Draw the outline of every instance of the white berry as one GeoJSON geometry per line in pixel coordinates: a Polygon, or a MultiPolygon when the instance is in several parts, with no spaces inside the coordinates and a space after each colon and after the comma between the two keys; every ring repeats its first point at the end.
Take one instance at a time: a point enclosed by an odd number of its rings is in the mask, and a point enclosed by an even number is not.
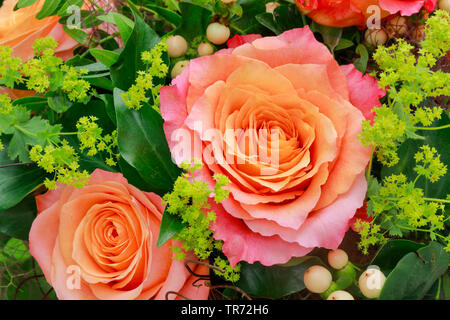
{"type": "Polygon", "coordinates": [[[338,290],[336,291],[335,291],[328,296],[327,300],[354,300],[353,296],[349,293],[346,291],[342,290],[338,290]]]}
{"type": "Polygon", "coordinates": [[[167,38],[166,43],[168,46],[168,53],[171,58],[177,58],[182,56],[186,53],[188,49],[188,45],[187,41],[183,37],[179,35],[174,35],[176,36],[171,36],[167,38]]]}
{"type": "Polygon", "coordinates": [[[189,61],[187,60],[181,60],[183,61],[178,61],[174,66],[171,72],[171,75],[172,79],[176,77],[182,73],[185,68],[189,63],[189,61]]]}
{"type": "Polygon", "coordinates": [[[219,45],[223,44],[229,39],[230,35],[230,29],[226,26],[217,22],[215,22],[210,24],[207,28],[206,33],[207,39],[214,44],[219,45]]]}
{"type": "Polygon", "coordinates": [[[304,282],[305,286],[310,292],[317,293],[322,293],[326,291],[330,286],[332,282],[332,276],[330,272],[322,266],[316,265],[307,269],[304,275],[304,282]]]}
{"type": "Polygon", "coordinates": [[[367,29],[365,33],[365,40],[369,46],[373,47],[374,48],[380,45],[383,45],[388,40],[388,36],[386,32],[384,30],[380,29],[367,29]]]}
{"type": "Polygon", "coordinates": [[[214,53],[214,47],[210,44],[206,42],[202,42],[198,47],[198,52],[199,56],[205,56],[210,55],[214,53]]]}
{"type": "Polygon", "coordinates": [[[348,256],[347,254],[344,250],[340,249],[336,249],[338,250],[333,250],[328,252],[328,262],[331,267],[337,270],[344,268],[347,265],[348,261],[348,256]]]}
{"type": "Polygon", "coordinates": [[[438,4],[438,8],[446,11],[449,13],[450,13],[450,0],[440,0],[438,4]]]}
{"type": "Polygon", "coordinates": [[[265,6],[266,8],[266,12],[269,13],[273,13],[275,9],[279,6],[281,5],[277,2],[268,2],[268,4],[267,2],[265,6]]]}
{"type": "Polygon", "coordinates": [[[407,31],[407,19],[404,17],[400,16],[396,16],[387,21],[385,26],[388,33],[390,37],[399,37],[405,35],[407,31]]]}
{"type": "Polygon", "coordinates": [[[385,275],[378,269],[369,267],[367,270],[362,273],[359,279],[358,283],[361,291],[364,296],[371,299],[379,297],[381,291],[383,287],[384,283],[386,279],[385,275]]]}

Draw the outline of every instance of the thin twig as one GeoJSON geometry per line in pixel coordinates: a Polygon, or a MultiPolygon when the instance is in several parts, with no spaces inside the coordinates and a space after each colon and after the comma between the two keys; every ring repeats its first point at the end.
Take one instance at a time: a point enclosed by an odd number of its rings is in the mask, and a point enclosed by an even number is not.
{"type": "Polygon", "coordinates": [[[201,261],[195,260],[188,260],[190,259],[186,260],[184,264],[188,271],[190,273],[195,276],[208,279],[210,278],[210,275],[201,275],[194,272],[192,270],[189,266],[188,263],[193,263],[202,265],[214,270],[224,273],[226,271],[218,267],[201,261]]]}
{"type": "Polygon", "coordinates": [[[21,288],[24,284],[30,280],[35,279],[42,277],[44,277],[44,275],[33,275],[35,276],[31,276],[27,278],[26,278],[20,282],[15,291],[15,293],[13,299],[16,300],[17,298],[18,293],[21,288]]]}
{"type": "Polygon", "coordinates": [[[165,299],[168,300],[170,299],[168,298],[170,294],[173,294],[181,297],[185,299],[186,300],[193,300],[185,296],[178,292],[174,291],[168,291],[167,293],[166,291],[165,299]]]}
{"type": "MultiPolygon", "coordinates": [[[[45,293],[38,278],[37,277],[36,282],[38,287],[41,293],[44,295],[45,293]]],[[[34,259],[32,259],[32,262],[33,272],[35,276],[38,276],[36,268],[36,264],[34,259]]]]}
{"type": "Polygon", "coordinates": [[[238,292],[244,297],[249,300],[252,300],[252,298],[245,292],[241,289],[235,286],[229,285],[212,285],[214,286],[209,286],[210,289],[216,289],[221,288],[226,289],[230,289],[234,290],[238,292]]]}
{"type": "Polygon", "coordinates": [[[42,298],[42,300],[46,300],[51,292],[55,289],[51,288],[50,288],[45,294],[42,298]]]}
{"type": "Polygon", "coordinates": [[[25,162],[23,163],[12,163],[10,164],[0,165],[0,169],[2,168],[13,167],[27,165],[32,165],[36,163],[34,162],[25,162]]]}

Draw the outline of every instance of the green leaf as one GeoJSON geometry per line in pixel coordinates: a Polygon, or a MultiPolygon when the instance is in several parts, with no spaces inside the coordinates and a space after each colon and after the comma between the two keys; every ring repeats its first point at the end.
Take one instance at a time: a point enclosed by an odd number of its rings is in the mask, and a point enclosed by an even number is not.
{"type": "Polygon", "coordinates": [[[411,252],[407,254],[400,260],[396,266],[388,276],[380,294],[379,300],[418,300],[422,299],[432,286],[436,280],[448,270],[448,266],[450,262],[450,254],[446,252],[441,244],[432,241],[426,246],[417,250],[416,252],[411,252]]]}
{"type": "Polygon", "coordinates": [[[134,23],[132,20],[125,16],[119,13],[115,12],[109,12],[108,14],[104,15],[98,17],[99,20],[107,22],[116,25],[124,43],[126,43],[128,40],[132,32],[134,27],[134,23]]]}
{"type": "Polygon", "coordinates": [[[363,44],[359,44],[356,48],[356,53],[360,55],[360,58],[356,59],[353,64],[360,72],[364,73],[366,72],[369,56],[367,49],[363,44]]]}
{"type": "Polygon", "coordinates": [[[156,33],[149,27],[140,16],[133,12],[135,20],[134,28],[123,50],[120,54],[118,61],[110,67],[111,78],[115,86],[123,90],[127,90],[134,84],[137,72],[145,69],[146,67],[141,58],[142,52],[151,50],[160,40],[156,33]]]}
{"type": "Polygon", "coordinates": [[[394,269],[398,262],[400,260],[407,254],[415,251],[425,246],[424,245],[413,241],[400,239],[397,239],[389,241],[380,248],[371,262],[370,265],[375,265],[379,267],[382,272],[386,275],[390,273],[394,269]]]}
{"type": "Polygon", "coordinates": [[[283,31],[275,22],[273,14],[271,13],[263,12],[265,13],[258,14],[255,18],[259,23],[270,30],[277,35],[282,33],[283,31]]]}
{"type": "Polygon", "coordinates": [[[450,277],[447,273],[442,279],[442,289],[440,289],[444,291],[444,295],[446,300],[450,300],[450,277]]]}
{"type": "Polygon", "coordinates": [[[257,262],[250,264],[242,262],[240,279],[236,285],[247,293],[255,296],[269,298],[278,299],[284,296],[303,290],[305,286],[303,282],[303,277],[306,270],[311,266],[320,264],[323,265],[322,261],[317,257],[308,256],[300,258],[296,258],[292,260],[287,264],[283,265],[264,266],[257,262]]]}
{"type": "Polygon", "coordinates": [[[236,15],[240,17],[243,15],[243,10],[242,6],[238,3],[236,2],[232,2],[230,8],[229,7],[230,12],[232,15],[236,15]]]}
{"type": "Polygon", "coordinates": [[[180,219],[173,215],[168,213],[167,211],[164,211],[162,218],[157,245],[158,248],[165,244],[168,241],[175,235],[184,228],[186,227],[186,223],[185,225],[180,219]]]}
{"type": "Polygon", "coordinates": [[[21,106],[19,105],[25,106],[28,110],[32,110],[39,111],[43,109],[48,106],[47,98],[38,96],[33,96],[31,97],[25,97],[14,100],[12,103],[15,106],[21,106]]]}
{"type": "Polygon", "coordinates": [[[230,28],[234,33],[241,34],[250,34],[257,33],[259,34],[265,31],[261,24],[260,24],[256,18],[256,16],[262,13],[266,12],[264,1],[258,0],[237,0],[237,3],[243,8],[243,13],[241,17],[235,15],[231,20],[229,24],[230,28]]]}
{"type": "Polygon", "coordinates": [[[127,163],[134,167],[147,184],[152,186],[153,191],[161,195],[171,190],[174,182],[178,176],[180,172],[179,168],[172,162],[170,152],[165,137],[162,125],[163,121],[159,113],[154,110],[150,105],[144,103],[142,108],[138,111],[128,109],[125,105],[122,98],[122,89],[114,88],[114,102],[116,113],[119,143],[119,149],[122,156],[127,163]]]}
{"type": "Polygon", "coordinates": [[[276,8],[273,13],[274,18],[278,26],[283,32],[295,28],[303,27],[304,25],[302,15],[296,6],[297,5],[288,4],[290,5],[281,5],[276,8]]]}
{"type": "Polygon", "coordinates": [[[80,29],[72,28],[74,29],[69,28],[65,25],[64,24],[63,28],[65,32],[66,33],[73,39],[79,43],[83,45],[87,45],[88,43],[89,35],[84,31],[80,29]]]}
{"type": "MultiPolygon", "coordinates": [[[[109,134],[117,128],[110,119],[106,109],[104,100],[93,99],[86,105],[79,103],[75,103],[73,107],[69,110],[61,117],[60,122],[63,126],[63,132],[77,132],[76,124],[81,117],[88,116],[94,116],[98,119],[97,121],[98,125],[102,128],[104,134],[109,134]]],[[[67,136],[63,137],[66,138],[67,136]]]]}
{"type": "Polygon", "coordinates": [[[54,94],[50,92],[49,91],[47,99],[48,105],[51,109],[58,113],[63,113],[67,111],[72,105],[72,102],[69,101],[66,95],[60,94],[54,94]]]}
{"type": "Polygon", "coordinates": [[[109,78],[105,77],[97,77],[93,78],[85,78],[90,84],[92,87],[96,87],[107,90],[112,92],[114,88],[115,87],[113,83],[109,78]]]}
{"type": "Polygon", "coordinates": [[[353,41],[343,38],[341,38],[338,44],[335,49],[335,51],[342,50],[353,46],[354,45],[353,41]]]}
{"type": "Polygon", "coordinates": [[[0,262],[4,262],[8,264],[17,263],[22,263],[29,259],[31,256],[28,249],[25,245],[21,239],[12,238],[8,240],[5,246],[1,252],[0,258],[0,262]]]}
{"type": "Polygon", "coordinates": [[[117,62],[120,56],[121,55],[117,53],[112,51],[101,49],[95,48],[91,48],[89,51],[91,55],[104,65],[108,67],[110,67],[115,63],[117,62]]]}
{"type": "Polygon", "coordinates": [[[39,0],[19,0],[14,7],[14,11],[30,6],[37,2],[39,0]]]}
{"type": "Polygon", "coordinates": [[[100,99],[104,102],[105,106],[105,109],[107,114],[114,125],[117,126],[117,122],[116,117],[114,105],[114,99],[112,94],[101,94],[97,97],[100,99]]]}
{"type": "MultiPolygon", "coordinates": [[[[450,163],[450,128],[438,130],[419,130],[415,133],[425,138],[420,140],[414,139],[408,139],[398,149],[399,162],[395,166],[391,167],[384,166],[381,172],[382,178],[395,174],[403,173],[409,180],[414,181],[418,174],[413,170],[416,165],[414,156],[422,145],[428,145],[435,148],[440,155],[440,160],[445,164],[450,163]]],[[[424,197],[445,199],[449,192],[450,180],[450,169],[446,174],[437,181],[433,183],[421,176],[416,182],[415,187],[424,189],[424,197]]],[[[442,118],[431,127],[437,127],[446,125],[450,123],[450,118],[447,114],[443,114],[442,118]]]]}
{"type": "Polygon", "coordinates": [[[311,25],[311,29],[313,32],[317,32],[321,34],[324,42],[327,45],[331,52],[333,52],[336,47],[339,43],[342,36],[343,30],[342,28],[337,28],[321,25],[313,21],[311,25]]]}
{"type": "Polygon", "coordinates": [[[176,27],[180,26],[182,22],[182,17],[176,13],[170,10],[155,5],[149,4],[148,3],[145,7],[155,13],[161,19],[167,22],[176,27]]]}
{"type": "Polygon", "coordinates": [[[55,15],[58,11],[59,8],[62,3],[62,0],[46,0],[42,8],[36,16],[36,18],[40,20],[49,16],[55,15]]]}
{"type": "Polygon", "coordinates": [[[8,156],[12,159],[16,159],[18,157],[21,162],[26,162],[30,161],[28,154],[28,146],[32,146],[38,144],[43,145],[43,146],[47,144],[47,137],[41,135],[46,133],[50,130],[51,126],[49,124],[48,120],[45,120],[38,116],[36,116],[25,122],[20,123],[16,123],[13,128],[13,135],[11,140],[9,146],[8,156]]]}
{"type": "MultiPolygon", "coordinates": [[[[25,198],[29,194],[41,185],[45,177],[44,171],[33,165],[23,165],[19,166],[15,166],[0,168],[0,210],[5,210],[15,206],[25,198]]],[[[3,141],[5,144],[5,150],[0,151],[0,166],[13,163],[8,156],[7,144],[3,141]]]]}
{"type": "Polygon", "coordinates": [[[75,6],[79,8],[80,8],[83,6],[84,0],[69,0],[71,1],[66,1],[60,8],[57,13],[57,15],[60,17],[64,17],[73,14],[73,12],[69,10],[68,12],[68,7],[75,6]]]}
{"type": "Polygon", "coordinates": [[[20,239],[27,240],[32,223],[35,218],[37,211],[36,206],[36,202],[34,196],[31,196],[26,198],[14,207],[4,210],[0,210],[0,232],[12,237],[20,239]]]}
{"type": "Polygon", "coordinates": [[[69,10],[66,14],[62,15],[64,7],[61,7],[57,14],[60,16],[59,23],[63,25],[71,25],[72,27],[83,28],[83,29],[88,28],[92,28],[100,25],[103,23],[92,11],[88,10],[80,10],[80,20],[78,21],[74,15],[78,12],[69,10]],[[80,22],[80,25],[76,25],[77,22],[80,22]]]}
{"type": "Polygon", "coordinates": [[[200,35],[204,35],[209,24],[212,16],[212,12],[204,7],[187,2],[180,2],[179,5],[182,17],[182,21],[178,28],[174,32],[174,33],[182,36],[189,42],[200,35]]]}

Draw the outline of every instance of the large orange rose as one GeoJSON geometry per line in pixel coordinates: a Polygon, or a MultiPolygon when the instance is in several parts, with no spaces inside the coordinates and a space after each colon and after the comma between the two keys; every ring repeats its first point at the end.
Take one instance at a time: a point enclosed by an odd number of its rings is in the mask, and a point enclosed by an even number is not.
{"type": "Polygon", "coordinates": [[[219,205],[210,203],[218,218],[213,226],[215,239],[224,240],[223,251],[233,265],[242,260],[251,263],[258,261],[265,265],[284,263],[293,257],[305,255],[316,247],[335,249],[339,246],[356,210],[363,205],[366,192],[365,168],[369,160],[369,150],[362,146],[358,138],[363,120],[372,116],[370,110],[381,102],[377,99],[384,94],[378,87],[376,81],[368,75],[364,76],[352,66],[340,67],[326,47],[315,39],[309,28],[289,30],[276,37],[260,38],[232,49],[222,50],[217,54],[192,60],[180,76],[173,80],[172,86],[161,88],[161,112],[165,121],[164,129],[172,155],[177,164],[192,158],[201,158],[206,166],[195,177],[213,185],[212,176],[217,173],[226,175],[231,181],[229,186],[230,196],[219,205]]]}
{"type": "MultiPolygon", "coordinates": [[[[161,198],[153,193],[145,193],[128,184],[121,174],[108,172],[97,169],[91,176],[89,184],[81,189],[65,186],[37,197],[38,216],[33,223],[30,233],[30,251],[39,264],[47,280],[53,287],[59,299],[165,299],[166,292],[175,291],[194,299],[206,299],[210,290],[204,285],[197,287],[192,285],[196,278],[189,274],[182,261],[172,260],[172,240],[159,248],[156,247],[163,209],[161,198]]],[[[197,274],[208,274],[208,269],[202,265],[190,266],[197,274]]],[[[169,295],[172,299],[177,296],[169,295]]]]}
{"type": "Polygon", "coordinates": [[[374,12],[367,9],[374,4],[380,9],[380,19],[399,12],[402,15],[409,16],[420,11],[421,7],[425,7],[430,13],[435,7],[437,0],[295,0],[297,6],[302,13],[306,14],[312,19],[318,23],[323,25],[335,27],[360,26],[366,25],[366,21],[372,17],[374,12]]]}

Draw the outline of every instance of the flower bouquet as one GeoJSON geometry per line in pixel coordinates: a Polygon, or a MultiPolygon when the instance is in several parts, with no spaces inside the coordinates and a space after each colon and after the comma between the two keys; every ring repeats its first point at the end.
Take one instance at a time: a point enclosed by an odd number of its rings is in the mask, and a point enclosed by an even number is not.
{"type": "Polygon", "coordinates": [[[448,0],[401,1],[251,0],[132,0],[116,1],[70,0],[0,0],[0,299],[137,300],[362,300],[445,300],[450,298],[449,178],[450,144],[449,94],[450,4],[448,0]]]}

